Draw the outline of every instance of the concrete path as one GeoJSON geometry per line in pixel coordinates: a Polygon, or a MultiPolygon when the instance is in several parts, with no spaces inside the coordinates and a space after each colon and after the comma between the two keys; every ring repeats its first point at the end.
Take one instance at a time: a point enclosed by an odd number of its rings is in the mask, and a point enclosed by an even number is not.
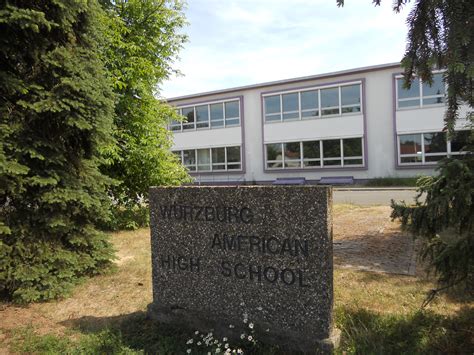
{"type": "Polygon", "coordinates": [[[416,192],[414,188],[336,188],[334,190],[334,203],[354,204],[366,206],[373,205],[382,205],[389,206],[391,199],[397,200],[404,200],[408,203],[413,202],[416,195],[416,192]]]}

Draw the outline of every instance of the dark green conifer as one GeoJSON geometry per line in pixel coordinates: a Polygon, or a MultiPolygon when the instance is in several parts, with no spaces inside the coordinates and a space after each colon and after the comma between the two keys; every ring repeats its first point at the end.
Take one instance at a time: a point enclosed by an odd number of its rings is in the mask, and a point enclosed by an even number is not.
{"type": "Polygon", "coordinates": [[[109,200],[105,192],[110,180],[99,171],[101,149],[110,147],[113,107],[113,94],[98,53],[98,18],[101,10],[95,0],[78,1],[74,0],[1,0],[0,5],[0,237],[0,289],[13,299],[24,302],[54,298],[65,294],[79,277],[100,272],[111,260],[112,250],[106,236],[94,227],[108,217],[109,200]]]}

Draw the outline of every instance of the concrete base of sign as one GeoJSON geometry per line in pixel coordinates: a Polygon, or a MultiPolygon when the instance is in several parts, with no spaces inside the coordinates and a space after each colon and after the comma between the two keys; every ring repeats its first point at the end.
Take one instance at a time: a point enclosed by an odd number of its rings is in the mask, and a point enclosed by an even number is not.
{"type": "MultiPolygon", "coordinates": [[[[175,326],[179,326],[185,329],[189,329],[190,333],[199,330],[201,333],[212,332],[219,338],[225,337],[232,341],[240,342],[240,335],[249,329],[238,325],[242,320],[229,321],[225,322],[210,318],[190,310],[166,307],[153,303],[148,305],[148,318],[156,322],[175,326]],[[232,328],[228,327],[232,324],[232,328]]],[[[339,347],[340,341],[341,331],[334,327],[329,337],[319,340],[314,337],[309,338],[301,336],[286,334],[286,332],[276,335],[274,331],[270,334],[256,324],[255,329],[254,338],[258,341],[266,344],[279,346],[290,353],[295,351],[307,354],[331,354],[339,347]],[[298,344],[297,349],[294,344],[298,344]]]]}

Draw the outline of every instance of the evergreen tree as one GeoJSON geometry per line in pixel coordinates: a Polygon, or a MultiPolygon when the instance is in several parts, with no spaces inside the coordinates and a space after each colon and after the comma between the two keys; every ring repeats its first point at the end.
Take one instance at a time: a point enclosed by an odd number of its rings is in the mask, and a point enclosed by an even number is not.
{"type": "MultiPolygon", "coordinates": [[[[421,257],[429,262],[429,269],[437,275],[440,286],[438,290],[433,290],[427,300],[431,300],[438,291],[462,284],[472,287],[474,282],[474,133],[472,128],[474,101],[473,81],[474,77],[474,2],[470,0],[436,0],[428,1],[416,0],[407,20],[409,29],[407,48],[401,64],[404,68],[405,86],[409,88],[414,74],[418,75],[424,82],[432,82],[432,69],[446,69],[445,77],[448,87],[445,121],[446,129],[452,139],[455,135],[454,129],[456,121],[461,118],[471,122],[470,136],[464,148],[466,154],[456,159],[443,159],[437,169],[438,175],[433,177],[428,176],[419,179],[417,183],[419,195],[414,206],[392,201],[392,218],[399,218],[404,226],[422,238],[421,257]],[[459,115],[461,105],[466,105],[468,109],[465,117],[459,115]],[[419,198],[424,193],[426,200],[419,198]]],[[[397,12],[411,0],[396,0],[393,9],[397,12]]],[[[382,0],[373,0],[374,5],[380,5],[382,0]]],[[[336,0],[339,6],[344,5],[344,0],[336,0]]]]}
{"type": "Polygon", "coordinates": [[[98,273],[111,262],[112,248],[105,235],[96,229],[96,224],[107,218],[109,200],[105,191],[111,180],[99,171],[101,150],[112,146],[111,135],[113,104],[111,85],[104,72],[98,49],[100,7],[95,0],[1,0],[0,5],[0,251],[0,290],[15,300],[24,302],[54,298],[65,294],[79,277],[98,273]]]}
{"type": "Polygon", "coordinates": [[[104,60],[114,84],[114,90],[117,95],[114,120],[115,126],[114,135],[118,143],[116,150],[108,155],[110,164],[103,170],[118,183],[111,187],[111,194],[115,203],[114,207],[115,218],[109,226],[113,228],[127,227],[133,228],[146,223],[146,219],[132,218],[141,211],[148,217],[148,210],[143,207],[147,200],[149,187],[160,185],[177,185],[189,179],[185,169],[170,150],[172,143],[171,135],[166,126],[170,119],[179,119],[174,109],[164,102],[156,98],[159,94],[159,85],[173,73],[171,64],[187,37],[177,32],[185,25],[181,2],[174,0],[157,1],[153,0],[128,0],[108,1],[104,0],[103,5],[108,15],[103,18],[107,41],[104,51],[104,60]],[[125,218],[118,218],[124,214],[125,218]]]}

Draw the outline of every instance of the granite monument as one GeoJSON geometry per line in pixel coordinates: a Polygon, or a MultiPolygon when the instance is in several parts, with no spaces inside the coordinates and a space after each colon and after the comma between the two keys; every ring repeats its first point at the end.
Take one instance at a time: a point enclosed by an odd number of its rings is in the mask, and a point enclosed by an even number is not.
{"type": "Polygon", "coordinates": [[[153,278],[153,303],[149,305],[149,317],[165,323],[179,324],[201,330],[210,329],[229,331],[229,324],[242,324],[242,314],[246,315],[255,325],[258,339],[290,349],[306,352],[330,352],[334,344],[332,317],[333,296],[332,213],[332,189],[326,186],[241,186],[237,187],[166,187],[150,189],[151,235],[153,278]]]}

